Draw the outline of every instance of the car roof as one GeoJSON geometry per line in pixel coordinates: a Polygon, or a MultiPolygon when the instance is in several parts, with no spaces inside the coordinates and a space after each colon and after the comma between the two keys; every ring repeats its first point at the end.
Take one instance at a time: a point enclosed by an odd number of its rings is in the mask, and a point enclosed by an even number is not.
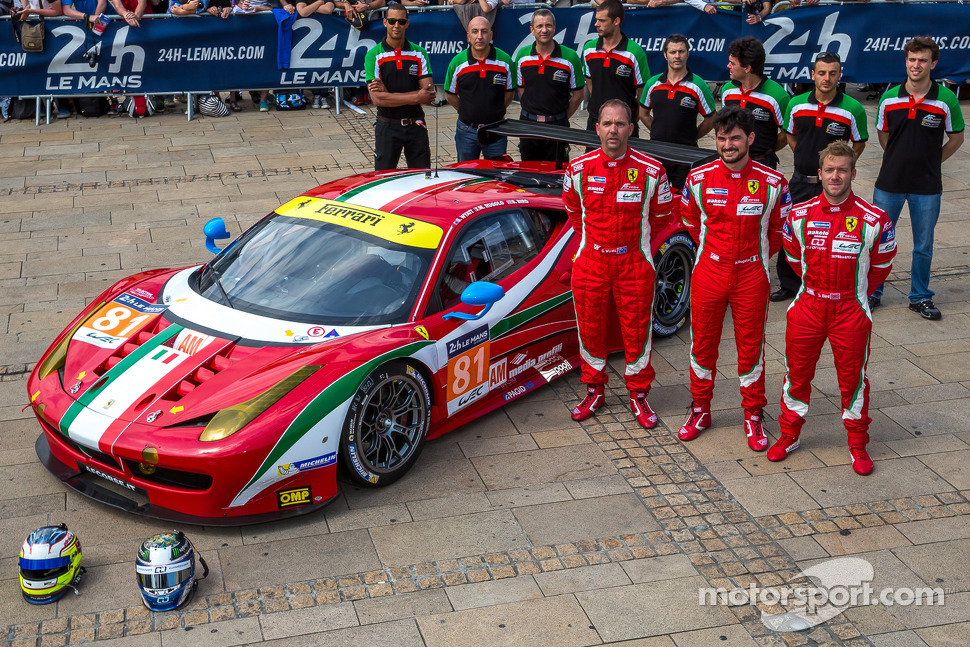
{"type": "Polygon", "coordinates": [[[449,229],[457,217],[469,209],[484,205],[499,206],[507,204],[521,204],[519,200],[541,197],[541,202],[548,202],[550,196],[561,196],[561,173],[532,171],[513,165],[497,166],[487,165],[483,168],[469,167],[445,167],[435,170],[412,170],[368,173],[355,175],[330,182],[305,193],[306,196],[328,199],[395,214],[406,215],[449,229]]]}

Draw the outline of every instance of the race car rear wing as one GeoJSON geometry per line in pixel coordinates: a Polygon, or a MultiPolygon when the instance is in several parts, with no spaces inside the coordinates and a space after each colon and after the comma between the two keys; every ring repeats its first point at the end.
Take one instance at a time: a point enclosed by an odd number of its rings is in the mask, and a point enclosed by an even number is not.
{"type": "MultiPolygon", "coordinates": [[[[508,119],[483,126],[477,131],[480,142],[485,145],[502,136],[563,142],[589,148],[599,148],[601,144],[599,138],[595,132],[570,128],[563,126],[529,121],[508,119]]],[[[713,150],[676,144],[636,138],[631,138],[628,143],[631,148],[645,153],[657,159],[666,166],[677,164],[692,167],[701,165],[717,159],[717,154],[713,150]]],[[[557,161],[557,168],[563,168],[567,160],[557,161]]]]}

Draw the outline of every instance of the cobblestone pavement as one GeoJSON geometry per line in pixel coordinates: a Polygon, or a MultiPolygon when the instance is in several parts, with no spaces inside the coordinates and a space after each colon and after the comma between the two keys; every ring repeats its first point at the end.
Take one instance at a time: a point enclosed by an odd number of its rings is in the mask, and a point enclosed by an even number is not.
{"type": "MultiPolygon", "coordinates": [[[[964,467],[970,459],[970,279],[970,149],[946,163],[944,204],[936,241],[934,286],[944,319],[926,323],[906,308],[911,233],[905,216],[899,227],[900,254],[881,309],[876,311],[871,358],[874,475],[861,479],[851,471],[838,409],[838,391],[829,351],[822,356],[802,448],[780,465],[748,450],[743,439],[731,326],[726,324],[712,429],[686,446],[675,438],[689,400],[687,333],[655,342],[657,379],[650,398],[663,423],[655,431],[641,430],[625,407],[622,386],[609,392],[609,408],[581,425],[568,417],[582,387],[575,374],[429,444],[413,472],[390,488],[365,491],[344,483],[342,495],[322,513],[273,524],[235,528],[186,528],[212,569],[193,602],[179,613],[151,614],[140,605],[131,564],[139,541],[169,525],[113,511],[70,492],[40,466],[32,448],[39,429],[24,407],[26,375],[50,341],[82,306],[114,281],[142,269],[205,261],[200,225],[217,214],[237,233],[292,196],[316,184],[371,168],[372,112],[257,113],[248,102],[243,113],[189,122],[176,113],[145,119],[72,119],[38,127],[26,122],[0,126],[0,383],[0,646],[57,646],[82,644],[223,646],[275,642],[281,645],[587,645],[614,643],[654,647],[709,645],[953,645],[970,643],[970,477],[964,467]],[[699,588],[783,585],[813,564],[838,556],[862,557],[874,565],[874,587],[940,587],[946,594],[944,606],[854,606],[824,624],[798,632],[772,632],[761,619],[771,607],[699,605],[699,588]],[[20,599],[16,553],[25,534],[35,526],[64,521],[81,537],[87,570],[78,595],[36,608],[20,599]]],[[[770,431],[775,432],[784,362],[784,307],[771,307],[766,348],[770,431]]],[[[439,131],[441,164],[454,161],[454,111],[443,107],[428,123],[439,131]]],[[[870,197],[879,162],[875,141],[859,163],[858,193],[870,197]]]]}

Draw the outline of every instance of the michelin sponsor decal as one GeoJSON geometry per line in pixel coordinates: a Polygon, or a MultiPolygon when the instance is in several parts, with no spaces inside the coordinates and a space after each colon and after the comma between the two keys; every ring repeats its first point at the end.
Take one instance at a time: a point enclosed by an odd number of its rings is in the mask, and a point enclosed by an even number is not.
{"type": "Polygon", "coordinates": [[[297,473],[314,469],[330,465],[335,463],[337,459],[336,451],[324,455],[309,459],[294,462],[283,465],[279,465],[277,469],[280,476],[289,476],[297,473]]]}

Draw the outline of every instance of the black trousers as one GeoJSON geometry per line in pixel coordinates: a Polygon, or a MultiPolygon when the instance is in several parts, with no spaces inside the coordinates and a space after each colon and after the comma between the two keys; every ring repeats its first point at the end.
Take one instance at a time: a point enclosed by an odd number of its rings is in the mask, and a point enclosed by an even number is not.
{"type": "MultiPolygon", "coordinates": [[[[798,204],[812,199],[822,193],[822,184],[809,182],[809,177],[795,172],[789,182],[789,186],[793,204],[798,204]]],[[[776,267],[781,288],[797,292],[801,285],[801,279],[792,269],[786,259],[783,250],[777,257],[776,267]]]]}
{"type": "MultiPolygon", "coordinates": [[[[518,145],[519,150],[522,161],[534,161],[555,162],[560,161],[564,164],[569,161],[568,150],[568,143],[535,139],[521,138],[518,145]]],[[[571,122],[566,118],[544,122],[552,125],[569,126],[571,122]]],[[[533,121],[521,115],[519,120],[528,121],[533,121]]]]}
{"type": "Polygon", "coordinates": [[[403,149],[408,168],[431,168],[431,157],[428,133],[426,126],[415,124],[404,126],[398,121],[387,122],[379,118],[376,123],[375,136],[375,171],[396,169],[403,149]]]}

